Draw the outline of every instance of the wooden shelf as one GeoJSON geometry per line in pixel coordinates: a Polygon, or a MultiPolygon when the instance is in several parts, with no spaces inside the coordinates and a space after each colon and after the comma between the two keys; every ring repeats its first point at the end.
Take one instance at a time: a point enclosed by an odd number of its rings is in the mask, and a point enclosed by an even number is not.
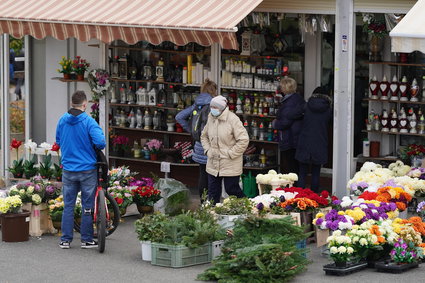
{"type": "Polygon", "coordinates": [[[371,133],[385,134],[394,135],[399,135],[414,136],[425,137],[425,134],[418,134],[408,133],[404,133],[396,132],[398,133],[388,132],[379,131],[369,130],[371,131],[367,130],[362,130],[362,132],[371,133]]]}
{"type": "Polygon", "coordinates": [[[153,80],[136,80],[128,79],[114,78],[109,79],[112,81],[121,82],[128,82],[145,83],[149,83],[147,82],[158,84],[177,85],[187,87],[199,87],[202,85],[194,84],[186,84],[174,82],[164,82],[153,80]]]}
{"type": "Polygon", "coordinates": [[[270,56],[252,55],[248,55],[232,54],[228,54],[222,53],[221,55],[224,57],[234,57],[251,58],[256,58],[273,59],[281,59],[284,57],[282,56],[270,56]]]}
{"type": "Polygon", "coordinates": [[[249,166],[249,167],[244,166],[243,169],[246,170],[259,170],[257,171],[264,170],[270,170],[278,168],[278,165],[273,165],[275,166],[258,167],[253,167],[249,166]]]}
{"type": "Polygon", "coordinates": [[[234,113],[238,116],[244,117],[246,116],[250,117],[265,118],[276,119],[276,116],[272,115],[268,116],[270,115],[266,115],[252,114],[236,113],[234,113]]]}
{"type": "Polygon", "coordinates": [[[273,141],[267,141],[263,140],[265,141],[260,140],[256,140],[250,139],[250,142],[257,143],[264,143],[273,144],[277,144],[275,145],[279,144],[279,142],[273,141]]]}
{"type": "Polygon", "coordinates": [[[50,79],[54,80],[58,80],[62,82],[87,82],[87,78],[86,77],[83,81],[74,79],[65,79],[62,77],[54,77],[50,79]]]}
{"type": "Polygon", "coordinates": [[[269,92],[274,93],[277,91],[273,90],[258,89],[252,88],[246,88],[238,87],[224,86],[220,86],[222,89],[237,90],[255,91],[258,92],[269,92]]]}
{"type": "Polygon", "coordinates": [[[230,73],[234,73],[242,75],[246,75],[261,76],[270,78],[273,77],[283,77],[279,74],[265,74],[246,72],[239,72],[233,71],[230,73]]]}
{"type": "Polygon", "coordinates": [[[145,132],[158,133],[174,135],[178,135],[191,136],[191,134],[186,132],[178,133],[180,132],[172,132],[160,130],[149,130],[141,128],[132,128],[115,126],[111,126],[111,128],[121,130],[136,131],[145,132]]]}
{"type": "Polygon", "coordinates": [[[368,160],[385,161],[396,161],[399,159],[396,157],[391,156],[385,157],[369,157],[359,156],[356,158],[368,160]]]}
{"type": "Polygon", "coordinates": [[[377,99],[367,98],[363,98],[363,101],[367,101],[380,102],[386,102],[400,104],[412,104],[421,105],[425,105],[425,102],[417,101],[419,102],[403,101],[399,101],[401,100],[396,101],[386,100],[377,99]]]}
{"type": "Polygon", "coordinates": [[[169,110],[175,110],[177,111],[178,109],[174,107],[161,106],[147,105],[129,104],[113,103],[109,103],[110,106],[121,107],[132,107],[149,108],[153,108],[169,110]]]}
{"type": "MultiPolygon", "coordinates": [[[[148,160],[140,158],[124,157],[113,156],[109,156],[109,159],[120,160],[131,161],[136,162],[147,163],[156,164],[160,164],[163,162],[167,162],[158,160],[154,161],[155,160],[148,160]]],[[[200,164],[194,163],[189,164],[185,163],[170,163],[170,165],[174,166],[193,167],[198,167],[199,165],[200,164]]]]}
{"type": "MultiPolygon", "coordinates": [[[[108,48],[119,49],[131,50],[140,51],[147,51],[161,53],[165,53],[184,54],[195,54],[210,55],[210,52],[201,52],[187,51],[171,50],[155,49],[151,49],[136,47],[121,46],[117,46],[109,45],[108,48]]],[[[91,45],[88,46],[92,47],[99,47],[99,45],[98,44],[95,44],[91,45]]]]}
{"type": "Polygon", "coordinates": [[[387,61],[384,61],[380,62],[366,62],[369,64],[387,65],[394,66],[404,66],[421,67],[425,67],[425,64],[411,63],[403,63],[387,61]]]}

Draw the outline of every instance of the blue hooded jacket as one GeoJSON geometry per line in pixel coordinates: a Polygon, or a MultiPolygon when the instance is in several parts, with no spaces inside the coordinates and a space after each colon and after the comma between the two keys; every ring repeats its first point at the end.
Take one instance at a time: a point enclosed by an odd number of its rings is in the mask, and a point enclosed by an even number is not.
{"type": "Polygon", "coordinates": [[[63,169],[72,172],[80,172],[95,169],[96,158],[96,154],[93,146],[100,150],[106,147],[105,137],[100,127],[94,119],[90,117],[84,112],[76,116],[73,115],[68,112],[61,117],[57,125],[56,134],[56,143],[61,147],[62,161],[63,169]]]}
{"type": "MultiPolygon", "coordinates": [[[[190,133],[191,131],[191,126],[188,122],[189,118],[195,107],[200,106],[209,105],[212,99],[211,95],[207,93],[202,93],[195,98],[195,103],[191,106],[179,112],[176,117],[176,121],[182,126],[184,130],[190,133]]],[[[202,146],[201,142],[196,141],[194,146],[194,150],[192,158],[194,161],[200,164],[207,164],[207,157],[204,153],[204,150],[202,146]]]]}

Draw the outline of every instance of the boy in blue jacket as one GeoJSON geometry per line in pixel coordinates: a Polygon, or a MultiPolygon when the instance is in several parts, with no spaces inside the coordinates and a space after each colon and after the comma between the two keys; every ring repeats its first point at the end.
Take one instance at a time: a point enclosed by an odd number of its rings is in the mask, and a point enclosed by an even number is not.
{"type": "Polygon", "coordinates": [[[62,155],[63,175],[62,174],[63,187],[64,209],[62,219],[62,236],[59,246],[64,249],[69,249],[73,239],[74,211],[77,195],[81,190],[82,210],[81,237],[81,248],[96,248],[98,243],[93,240],[93,226],[92,213],[94,206],[94,200],[97,180],[96,161],[96,153],[94,148],[101,150],[106,147],[105,137],[100,127],[95,120],[85,113],[88,101],[86,95],[83,91],[76,91],[72,96],[72,108],[60,118],[56,131],[56,143],[60,146],[62,155]]]}

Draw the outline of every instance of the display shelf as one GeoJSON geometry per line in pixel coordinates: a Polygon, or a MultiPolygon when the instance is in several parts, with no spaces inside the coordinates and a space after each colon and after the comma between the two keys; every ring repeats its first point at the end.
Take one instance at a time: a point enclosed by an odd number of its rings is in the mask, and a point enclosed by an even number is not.
{"type": "Polygon", "coordinates": [[[87,82],[87,78],[86,78],[83,80],[69,79],[65,79],[62,77],[53,77],[50,79],[54,80],[58,80],[62,82],[87,82]]]}
{"type": "Polygon", "coordinates": [[[273,141],[257,140],[250,139],[250,142],[256,143],[260,143],[275,144],[279,144],[279,142],[273,141]]]}
{"type": "Polygon", "coordinates": [[[384,61],[380,62],[366,62],[369,64],[385,65],[396,66],[404,66],[421,67],[425,67],[425,64],[411,63],[404,63],[388,61],[384,61]]]}
{"type": "Polygon", "coordinates": [[[244,88],[240,87],[224,86],[220,86],[222,89],[237,90],[255,91],[260,92],[269,92],[274,93],[277,91],[273,90],[258,89],[252,88],[244,88]]]}
{"type": "MultiPolygon", "coordinates": [[[[197,55],[195,54],[202,55],[211,55],[210,52],[204,52],[186,51],[172,50],[158,49],[154,49],[135,47],[119,46],[109,45],[108,48],[121,49],[127,50],[142,51],[148,51],[160,53],[165,53],[184,54],[190,54],[197,55]]],[[[95,44],[91,45],[88,46],[92,47],[99,47],[99,45],[98,44],[95,44]]]]}
{"type": "Polygon", "coordinates": [[[357,157],[360,159],[370,160],[383,161],[397,161],[398,159],[398,158],[393,156],[381,157],[365,157],[361,155],[357,157]]]}
{"type": "Polygon", "coordinates": [[[377,99],[367,98],[363,98],[363,101],[367,101],[380,102],[386,102],[398,104],[410,104],[425,105],[425,102],[417,101],[419,102],[404,101],[396,100],[398,101],[386,100],[377,99]]]}
{"type": "Polygon", "coordinates": [[[275,169],[279,167],[278,165],[274,165],[274,166],[256,167],[246,166],[243,167],[244,170],[255,170],[259,171],[264,170],[270,170],[275,169]]]}
{"type": "Polygon", "coordinates": [[[120,130],[138,131],[143,132],[160,133],[164,134],[177,135],[191,136],[191,134],[186,132],[178,133],[180,132],[172,132],[160,130],[151,130],[140,128],[132,128],[115,126],[111,126],[110,128],[120,130]]]}
{"type": "MultiPolygon", "coordinates": [[[[120,160],[130,161],[137,162],[145,163],[158,164],[162,164],[160,163],[165,162],[167,161],[153,160],[148,160],[140,158],[126,157],[124,157],[112,156],[110,154],[109,159],[120,160]]],[[[199,165],[200,164],[194,163],[189,164],[187,163],[170,163],[170,165],[174,166],[193,167],[198,167],[199,165]]]]}
{"type": "Polygon", "coordinates": [[[234,113],[238,116],[243,117],[250,117],[263,118],[267,118],[276,119],[276,116],[272,115],[268,115],[256,114],[252,114],[238,113],[234,113]]]}
{"type": "Polygon", "coordinates": [[[180,110],[174,107],[160,106],[148,105],[130,104],[112,103],[108,104],[111,106],[120,107],[134,107],[149,108],[153,108],[169,110],[175,110],[180,110]]]}
{"type": "Polygon", "coordinates": [[[149,83],[147,82],[158,84],[177,85],[187,87],[199,87],[202,85],[194,84],[186,84],[175,82],[170,82],[151,80],[146,80],[128,79],[114,78],[109,79],[112,81],[121,82],[125,82],[144,83],[149,83]]]}
{"type": "Polygon", "coordinates": [[[362,132],[369,133],[377,133],[382,134],[397,135],[401,135],[414,136],[425,137],[425,134],[420,134],[408,133],[404,133],[396,132],[398,133],[391,132],[387,132],[371,130],[362,130],[362,132]]]}
{"type": "Polygon", "coordinates": [[[234,54],[230,54],[222,53],[221,55],[224,57],[233,57],[250,58],[256,58],[273,59],[282,59],[285,57],[281,56],[272,56],[254,55],[246,55],[234,54]]]}
{"type": "Polygon", "coordinates": [[[281,77],[281,75],[279,74],[267,74],[253,73],[243,72],[231,71],[232,74],[245,75],[249,75],[260,76],[272,78],[273,77],[281,77]]]}

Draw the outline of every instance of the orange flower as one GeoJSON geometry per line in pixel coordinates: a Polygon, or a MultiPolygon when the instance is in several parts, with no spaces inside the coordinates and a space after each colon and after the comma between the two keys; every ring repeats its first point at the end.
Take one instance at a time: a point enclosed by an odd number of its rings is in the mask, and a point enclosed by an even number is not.
{"type": "Polygon", "coordinates": [[[379,237],[380,236],[382,235],[379,229],[379,226],[375,225],[372,225],[370,229],[369,229],[372,235],[373,234],[374,234],[379,237]]]}
{"type": "Polygon", "coordinates": [[[396,202],[396,203],[397,208],[401,211],[404,211],[406,208],[406,204],[402,202],[396,202]]]}
{"type": "Polygon", "coordinates": [[[384,237],[380,236],[376,237],[378,238],[377,243],[382,244],[380,243],[385,243],[386,242],[384,237]]]}

